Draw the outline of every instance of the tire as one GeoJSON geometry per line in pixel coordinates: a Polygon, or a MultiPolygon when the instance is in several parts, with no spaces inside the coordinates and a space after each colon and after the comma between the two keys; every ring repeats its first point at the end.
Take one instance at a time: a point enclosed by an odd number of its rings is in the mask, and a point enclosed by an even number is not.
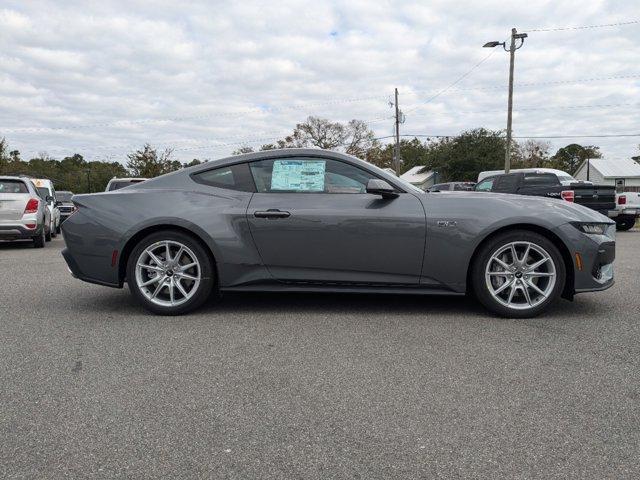
{"type": "Polygon", "coordinates": [[[209,299],[216,283],[214,265],[208,251],[193,236],[180,232],[168,230],[153,233],[141,240],[134,248],[127,261],[126,277],[131,293],[147,310],[160,315],[177,315],[193,311],[209,299]],[[170,261],[166,263],[166,248],[169,244],[170,261]],[[159,264],[152,258],[151,253],[161,263],[159,264]],[[182,252],[176,264],[176,257],[180,251],[182,252]],[[186,265],[195,265],[187,269],[183,270],[186,265]],[[139,267],[140,263],[146,267],[139,267]]]}
{"type": "Polygon", "coordinates": [[[52,239],[53,237],[54,239],[57,235],[57,228],[52,219],[52,224],[50,230],[52,239]]]}
{"type": "Polygon", "coordinates": [[[56,227],[55,232],[56,230],[56,235],[61,234],[61,220],[56,227]]]}
{"type": "Polygon", "coordinates": [[[41,233],[33,238],[33,244],[34,248],[43,248],[45,245],[45,227],[43,226],[41,233]]]}
{"type": "Polygon", "coordinates": [[[628,216],[624,216],[621,218],[616,218],[616,229],[619,231],[627,231],[634,227],[637,218],[628,216]]]}
{"type": "Polygon", "coordinates": [[[560,297],[565,286],[566,270],[561,254],[556,246],[547,238],[537,233],[524,230],[515,230],[500,234],[488,240],[478,251],[472,267],[471,278],[473,292],[482,305],[499,316],[511,318],[529,318],[539,315],[560,297]],[[517,261],[513,263],[512,244],[516,251],[517,261]],[[540,264],[532,270],[533,264],[540,264]]]}
{"type": "Polygon", "coordinates": [[[45,229],[45,238],[46,242],[50,242],[52,238],[52,224],[50,224],[48,229],[45,229]]]}

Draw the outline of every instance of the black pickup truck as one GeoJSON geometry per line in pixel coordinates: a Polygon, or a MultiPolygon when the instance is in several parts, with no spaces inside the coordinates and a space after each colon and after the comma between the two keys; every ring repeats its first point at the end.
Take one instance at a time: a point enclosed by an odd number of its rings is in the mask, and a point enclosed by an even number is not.
{"type": "Polygon", "coordinates": [[[501,174],[485,178],[475,186],[475,191],[485,191],[523,195],[540,196],[565,199],[598,211],[607,216],[609,211],[615,210],[616,204],[616,194],[615,187],[611,186],[594,185],[590,183],[572,182],[573,183],[562,182],[555,173],[545,172],[514,172],[507,174],[501,174]]]}

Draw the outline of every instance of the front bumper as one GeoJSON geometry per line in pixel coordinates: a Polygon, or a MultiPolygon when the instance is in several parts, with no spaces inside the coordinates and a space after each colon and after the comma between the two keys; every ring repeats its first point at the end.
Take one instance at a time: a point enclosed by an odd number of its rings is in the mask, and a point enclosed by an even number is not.
{"type": "Polygon", "coordinates": [[[573,293],[579,293],[604,290],[610,288],[614,283],[615,239],[615,224],[611,224],[605,235],[589,235],[582,232],[569,223],[558,228],[560,234],[567,240],[566,245],[568,246],[573,264],[573,293]]]}

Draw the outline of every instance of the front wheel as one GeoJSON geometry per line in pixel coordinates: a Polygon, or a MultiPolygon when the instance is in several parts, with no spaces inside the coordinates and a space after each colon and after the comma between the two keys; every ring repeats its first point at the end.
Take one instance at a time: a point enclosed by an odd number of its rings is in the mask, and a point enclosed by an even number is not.
{"type": "Polygon", "coordinates": [[[540,314],[559,298],[564,287],[566,275],[565,266],[561,255],[556,246],[546,237],[530,231],[512,231],[497,236],[486,243],[478,253],[473,266],[472,275],[472,287],[477,298],[487,309],[501,316],[515,318],[528,318],[540,314]]]}
{"type": "Polygon", "coordinates": [[[192,311],[201,305],[210,297],[215,281],[214,269],[209,254],[201,244],[192,237],[184,233],[172,231],[162,231],[151,234],[139,242],[130,254],[127,264],[127,281],[131,292],[144,307],[154,313],[162,315],[176,315],[192,311]]]}

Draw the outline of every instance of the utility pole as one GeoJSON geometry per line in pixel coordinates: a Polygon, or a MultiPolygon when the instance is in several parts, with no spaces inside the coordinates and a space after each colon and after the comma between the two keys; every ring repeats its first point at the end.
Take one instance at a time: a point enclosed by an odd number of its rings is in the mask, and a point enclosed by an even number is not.
{"type": "Polygon", "coordinates": [[[505,165],[505,173],[509,174],[510,168],[510,155],[512,136],[512,117],[513,95],[514,59],[515,61],[515,43],[517,31],[516,28],[512,28],[510,48],[509,86],[508,93],[508,110],[506,140],[505,165]]]}
{"type": "Polygon", "coordinates": [[[512,117],[513,95],[514,71],[515,51],[523,46],[525,37],[527,39],[527,33],[517,33],[517,28],[512,28],[511,32],[510,45],[509,49],[507,50],[505,42],[499,42],[495,41],[486,43],[484,47],[492,48],[501,45],[505,51],[510,52],[509,82],[508,93],[508,110],[507,123],[505,161],[505,173],[509,173],[510,169],[510,163],[512,135],[512,117]],[[516,47],[516,40],[521,40],[520,44],[516,47]]]}
{"type": "Polygon", "coordinates": [[[400,139],[399,126],[401,122],[400,119],[400,113],[398,101],[398,90],[399,89],[395,88],[395,138],[394,161],[395,170],[397,176],[400,176],[400,139]]]}

